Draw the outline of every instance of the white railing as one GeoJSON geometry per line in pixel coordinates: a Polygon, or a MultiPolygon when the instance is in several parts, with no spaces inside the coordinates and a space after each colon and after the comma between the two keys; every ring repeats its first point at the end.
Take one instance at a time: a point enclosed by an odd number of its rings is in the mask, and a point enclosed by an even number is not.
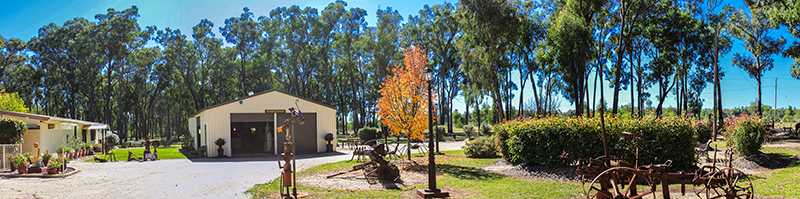
{"type": "Polygon", "coordinates": [[[0,159],[0,168],[2,168],[2,170],[10,170],[10,162],[8,158],[7,159],[8,154],[12,154],[12,155],[21,153],[21,149],[22,145],[20,144],[0,144],[0,157],[2,157],[2,159],[0,159]]]}

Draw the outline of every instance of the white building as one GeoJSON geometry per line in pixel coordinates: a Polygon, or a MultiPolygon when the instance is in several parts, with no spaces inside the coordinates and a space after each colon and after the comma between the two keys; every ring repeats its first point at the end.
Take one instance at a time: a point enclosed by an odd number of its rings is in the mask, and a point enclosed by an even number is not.
{"type": "MultiPolygon", "coordinates": [[[[288,110],[291,106],[300,109],[305,119],[305,125],[296,125],[295,142],[296,153],[312,153],[325,152],[327,143],[323,137],[328,133],[336,134],[336,109],[330,106],[281,91],[273,89],[238,99],[204,108],[188,119],[189,130],[193,137],[195,147],[207,145],[207,156],[216,158],[218,146],[214,143],[221,137],[226,143],[223,147],[225,155],[230,156],[260,154],[279,154],[283,152],[283,143],[285,139],[285,132],[275,133],[276,128],[283,125],[283,121],[292,116],[288,110]]],[[[331,142],[336,150],[335,140],[331,142]]]]}
{"type": "Polygon", "coordinates": [[[32,146],[35,141],[40,144],[41,152],[48,150],[52,153],[56,153],[57,147],[70,138],[77,138],[83,143],[97,143],[102,139],[100,131],[108,129],[108,125],[92,122],[56,117],[41,115],[0,110],[0,116],[10,118],[18,119],[26,123],[29,131],[23,136],[22,153],[27,152],[36,153],[36,149],[32,146]]]}

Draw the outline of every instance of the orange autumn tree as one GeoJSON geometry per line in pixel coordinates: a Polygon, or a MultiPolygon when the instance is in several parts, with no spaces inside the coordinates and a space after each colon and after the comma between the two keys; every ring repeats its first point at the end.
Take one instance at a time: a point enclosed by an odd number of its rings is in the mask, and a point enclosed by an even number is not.
{"type": "MultiPolygon", "coordinates": [[[[428,85],[424,77],[424,71],[428,62],[428,57],[426,52],[422,49],[415,46],[410,46],[404,53],[405,57],[403,65],[396,65],[391,71],[393,75],[388,76],[382,84],[380,92],[381,96],[377,103],[378,115],[381,119],[382,123],[389,128],[393,135],[398,136],[405,133],[410,139],[425,139],[425,134],[423,133],[428,126],[428,85]]],[[[407,146],[409,155],[410,161],[410,147],[407,146]]]]}

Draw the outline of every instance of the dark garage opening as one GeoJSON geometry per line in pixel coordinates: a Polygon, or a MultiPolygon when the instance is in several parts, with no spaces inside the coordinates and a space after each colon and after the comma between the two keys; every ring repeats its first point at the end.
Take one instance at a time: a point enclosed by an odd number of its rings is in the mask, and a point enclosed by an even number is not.
{"type": "Polygon", "coordinates": [[[254,155],[273,154],[274,146],[274,137],[273,122],[231,122],[231,153],[233,156],[250,155],[254,155]]]}

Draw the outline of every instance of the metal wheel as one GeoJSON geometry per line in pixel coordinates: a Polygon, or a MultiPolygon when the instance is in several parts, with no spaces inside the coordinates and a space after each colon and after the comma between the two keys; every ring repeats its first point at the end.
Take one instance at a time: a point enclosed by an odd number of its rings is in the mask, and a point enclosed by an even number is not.
{"type": "Polygon", "coordinates": [[[710,178],[709,178],[701,192],[697,192],[699,197],[702,192],[708,199],[721,198],[732,199],[753,198],[754,191],[752,182],[744,172],[733,168],[726,168],[714,173],[710,178]]]}
{"type": "Polygon", "coordinates": [[[634,169],[625,167],[616,167],[607,170],[598,175],[592,182],[589,187],[589,189],[586,194],[587,198],[608,199],[617,199],[640,198],[644,196],[655,192],[655,187],[647,177],[640,172],[634,169]],[[645,185],[651,188],[648,190],[637,190],[637,185],[645,185]]]}

